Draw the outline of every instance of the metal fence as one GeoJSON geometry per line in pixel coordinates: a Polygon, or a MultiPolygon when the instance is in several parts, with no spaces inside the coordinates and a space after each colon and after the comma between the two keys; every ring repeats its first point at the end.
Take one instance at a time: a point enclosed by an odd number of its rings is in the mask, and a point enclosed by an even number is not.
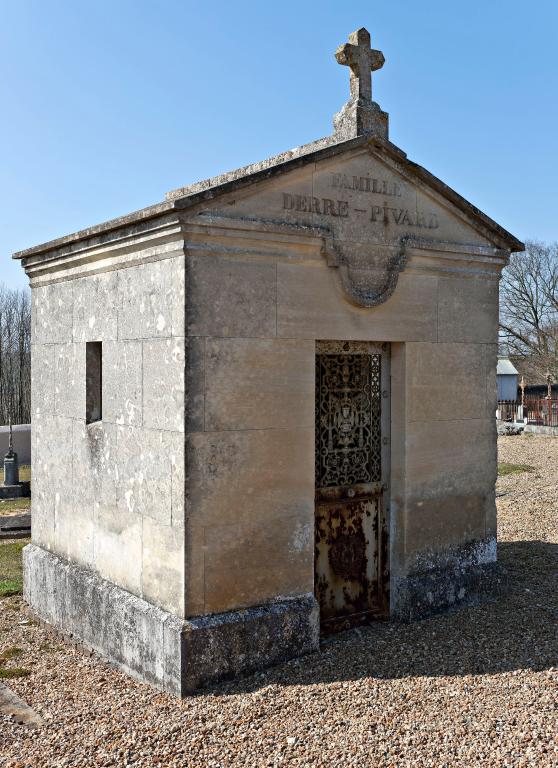
{"type": "Polygon", "coordinates": [[[558,399],[545,397],[541,398],[526,397],[523,408],[520,401],[498,401],[498,405],[497,416],[500,420],[508,422],[522,422],[526,419],[528,424],[532,424],[542,426],[558,427],[558,399]]]}

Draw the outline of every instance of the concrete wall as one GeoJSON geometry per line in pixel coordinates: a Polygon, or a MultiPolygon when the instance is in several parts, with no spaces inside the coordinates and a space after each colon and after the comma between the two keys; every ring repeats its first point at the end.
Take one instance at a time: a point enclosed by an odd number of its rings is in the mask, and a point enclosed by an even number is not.
{"type": "MultiPolygon", "coordinates": [[[[13,439],[13,446],[14,450],[18,455],[18,460],[20,465],[29,465],[31,460],[31,424],[24,424],[22,425],[13,425],[12,429],[13,439]]],[[[8,452],[9,438],[9,426],[0,426],[0,461],[2,461],[4,456],[8,452]]]]}
{"type": "Polygon", "coordinates": [[[32,428],[33,488],[32,508],[33,542],[73,562],[90,567],[119,586],[180,616],[184,611],[183,559],[184,545],[184,258],[182,250],[169,251],[161,260],[32,288],[32,428]],[[103,362],[103,421],[85,425],[85,350],[87,341],[101,341],[103,362]]]}

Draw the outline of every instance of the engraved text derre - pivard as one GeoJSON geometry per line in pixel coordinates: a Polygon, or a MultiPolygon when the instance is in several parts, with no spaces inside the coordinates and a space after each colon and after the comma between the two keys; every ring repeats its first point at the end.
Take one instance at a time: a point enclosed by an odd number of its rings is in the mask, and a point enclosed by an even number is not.
{"type": "Polygon", "coordinates": [[[402,188],[398,182],[379,179],[368,176],[361,176],[332,173],[330,186],[336,190],[349,190],[393,199],[388,201],[383,200],[381,205],[376,204],[370,205],[369,201],[364,200],[361,207],[351,207],[348,200],[337,199],[337,193],[335,198],[329,198],[284,192],[282,195],[283,209],[349,219],[353,215],[360,217],[364,214],[368,214],[368,220],[374,223],[391,224],[404,227],[435,229],[439,226],[437,214],[400,207],[394,202],[402,196],[402,188]]]}

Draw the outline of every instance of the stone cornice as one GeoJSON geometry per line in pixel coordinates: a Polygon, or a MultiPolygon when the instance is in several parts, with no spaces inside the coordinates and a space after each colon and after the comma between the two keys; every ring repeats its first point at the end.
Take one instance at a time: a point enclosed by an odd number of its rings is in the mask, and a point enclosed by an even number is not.
{"type": "Polygon", "coordinates": [[[523,250],[524,246],[521,242],[457,193],[422,167],[408,159],[404,152],[387,140],[376,137],[361,136],[344,142],[331,143],[327,138],[276,157],[191,186],[170,194],[169,199],[163,202],[52,241],[15,253],[13,258],[22,259],[25,267],[32,257],[50,258],[53,251],[58,252],[79,242],[92,240],[96,242],[111,240],[114,233],[124,228],[149,226],[158,219],[177,215],[179,211],[186,211],[210,202],[225,194],[237,191],[313,163],[343,154],[365,150],[387,163],[404,176],[437,198],[499,248],[512,252],[523,250]]]}
{"type": "MultiPolygon", "coordinates": [[[[234,258],[263,258],[323,262],[324,258],[330,266],[337,266],[332,256],[338,249],[332,230],[325,226],[307,226],[269,219],[216,215],[204,213],[194,216],[183,213],[142,222],[140,226],[123,227],[107,236],[64,244],[48,253],[26,256],[23,262],[32,286],[72,279],[162,259],[181,253],[228,256],[234,258]]],[[[407,256],[405,271],[412,272],[416,271],[443,274],[459,273],[465,276],[497,279],[507,260],[507,251],[492,247],[431,240],[424,238],[404,238],[404,245],[407,256]]],[[[360,244],[360,249],[366,250],[366,244],[360,244]]],[[[370,250],[378,246],[371,243],[370,250]]]]}

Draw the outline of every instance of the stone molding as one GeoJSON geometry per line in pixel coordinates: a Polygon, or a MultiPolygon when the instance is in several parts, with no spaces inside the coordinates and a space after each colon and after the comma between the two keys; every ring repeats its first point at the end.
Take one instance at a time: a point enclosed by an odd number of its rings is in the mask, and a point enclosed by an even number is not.
{"type": "Polygon", "coordinates": [[[341,282],[350,300],[361,306],[375,306],[388,298],[396,287],[398,275],[403,267],[408,271],[498,279],[502,268],[507,262],[507,252],[494,247],[407,237],[398,243],[384,244],[362,244],[337,242],[331,229],[323,226],[307,226],[269,219],[218,215],[208,212],[190,218],[183,215],[165,223],[157,220],[152,227],[144,225],[141,232],[133,231],[115,232],[109,242],[79,243],[61,250],[48,259],[37,257],[26,260],[25,266],[32,287],[74,279],[170,258],[183,253],[251,258],[290,259],[319,261],[325,257],[328,265],[339,269],[341,282]],[[361,265],[351,263],[346,255],[355,248],[367,251],[371,260],[384,257],[385,267],[372,269],[368,293],[356,285],[351,272],[368,267],[365,256],[361,265]]]}
{"type": "Polygon", "coordinates": [[[354,258],[355,244],[348,244],[334,243],[332,253],[324,252],[329,266],[338,269],[341,283],[345,294],[352,303],[358,306],[370,308],[383,303],[388,300],[395,290],[400,272],[404,269],[407,261],[405,243],[403,239],[399,245],[382,245],[370,244],[365,247],[363,256],[354,258]]]}

